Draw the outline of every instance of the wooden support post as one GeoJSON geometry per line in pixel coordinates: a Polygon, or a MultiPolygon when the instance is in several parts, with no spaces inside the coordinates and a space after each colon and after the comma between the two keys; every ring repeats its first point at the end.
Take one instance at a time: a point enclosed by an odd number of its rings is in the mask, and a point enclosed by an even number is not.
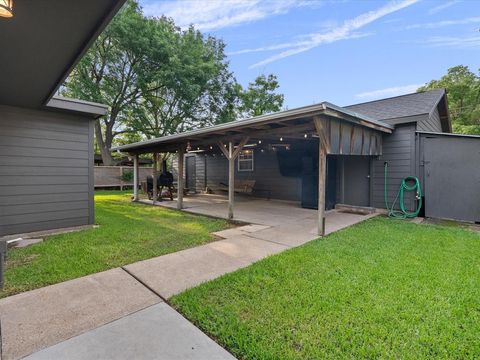
{"type": "Polygon", "coordinates": [[[228,147],[228,151],[229,157],[228,155],[229,167],[229,175],[228,198],[228,219],[233,219],[234,203],[234,191],[235,187],[234,182],[235,182],[234,177],[234,169],[235,159],[233,156],[234,151],[233,146],[234,146],[232,142],[230,140],[228,147]]]}
{"type": "Polygon", "coordinates": [[[325,235],[325,194],[326,172],[326,160],[327,155],[330,151],[330,140],[326,131],[325,120],[318,117],[314,117],[314,121],[317,132],[319,136],[319,167],[318,190],[318,235],[323,236],[325,235]]]}
{"type": "Polygon", "coordinates": [[[177,209],[180,210],[183,208],[184,182],[184,149],[182,146],[178,151],[178,172],[177,193],[177,209]]]}
{"type": "Polygon", "coordinates": [[[231,140],[228,145],[228,150],[225,146],[222,141],[218,141],[218,146],[227,159],[229,163],[229,173],[228,196],[228,219],[233,219],[234,215],[234,197],[235,181],[234,177],[235,173],[235,159],[237,158],[244,146],[248,141],[250,137],[244,137],[240,142],[236,149],[234,149],[234,144],[231,140]]]}
{"type": "Polygon", "coordinates": [[[319,166],[318,189],[318,235],[323,236],[325,235],[325,191],[326,169],[326,152],[324,147],[320,145],[319,148],[319,166]]]}
{"type": "Polygon", "coordinates": [[[153,187],[152,192],[152,201],[155,206],[158,196],[157,186],[158,174],[158,153],[154,153],[153,156],[153,172],[152,177],[153,175],[152,183],[153,187]]]}
{"type": "Polygon", "coordinates": [[[134,157],[134,163],[133,176],[134,174],[133,180],[134,196],[133,201],[138,201],[139,199],[138,191],[139,189],[139,158],[138,154],[135,154],[134,157]]]}

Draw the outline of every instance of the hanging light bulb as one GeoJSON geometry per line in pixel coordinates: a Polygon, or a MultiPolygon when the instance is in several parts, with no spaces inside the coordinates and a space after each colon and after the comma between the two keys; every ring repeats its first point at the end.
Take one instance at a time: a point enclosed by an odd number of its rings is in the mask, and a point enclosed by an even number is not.
{"type": "Polygon", "coordinates": [[[259,139],[258,144],[261,144],[263,142],[260,140],[259,139]]]}
{"type": "Polygon", "coordinates": [[[209,147],[211,151],[213,148],[212,146],[209,147]]]}
{"type": "Polygon", "coordinates": [[[308,134],[306,132],[304,135],[304,138],[307,138],[308,136],[308,134]]]}
{"type": "Polygon", "coordinates": [[[13,0],[0,0],[0,17],[10,18],[13,17],[13,0]]]}
{"type": "Polygon", "coordinates": [[[280,141],[283,141],[283,137],[280,137],[280,141]]]}

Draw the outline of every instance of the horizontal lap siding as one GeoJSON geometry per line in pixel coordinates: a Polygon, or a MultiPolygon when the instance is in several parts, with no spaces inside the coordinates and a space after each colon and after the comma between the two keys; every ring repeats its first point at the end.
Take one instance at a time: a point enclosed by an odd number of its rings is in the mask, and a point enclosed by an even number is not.
{"type": "Polygon", "coordinates": [[[35,231],[89,224],[93,222],[93,124],[91,120],[79,116],[43,111],[37,111],[0,106],[0,235],[35,231]]]}
{"type": "MultiPolygon", "coordinates": [[[[280,174],[278,159],[275,153],[269,151],[261,152],[255,149],[254,154],[254,171],[246,171],[238,172],[238,165],[236,160],[235,165],[235,179],[242,180],[255,180],[254,195],[261,197],[270,196],[275,199],[300,201],[301,197],[301,177],[285,177],[280,174]]],[[[206,167],[207,179],[207,186],[214,189],[219,187],[220,183],[228,184],[228,162],[226,158],[216,153],[215,157],[211,155],[207,155],[206,167]]],[[[197,162],[197,177],[198,175],[198,160],[197,162]]]]}
{"type": "MultiPolygon", "coordinates": [[[[406,125],[397,125],[393,133],[389,135],[384,135],[383,140],[383,155],[373,161],[373,166],[372,187],[373,191],[372,198],[374,207],[381,208],[385,208],[384,193],[384,162],[388,161],[387,196],[390,207],[393,202],[398,192],[401,181],[408,176],[415,176],[416,172],[415,167],[415,124],[408,124],[406,125]]],[[[413,194],[408,194],[405,203],[407,210],[413,210],[415,203],[413,194]]]]}
{"type": "Polygon", "coordinates": [[[440,117],[438,110],[438,108],[435,108],[433,112],[430,116],[425,116],[422,120],[418,122],[417,126],[417,130],[422,131],[438,132],[442,132],[442,127],[440,117]]]}

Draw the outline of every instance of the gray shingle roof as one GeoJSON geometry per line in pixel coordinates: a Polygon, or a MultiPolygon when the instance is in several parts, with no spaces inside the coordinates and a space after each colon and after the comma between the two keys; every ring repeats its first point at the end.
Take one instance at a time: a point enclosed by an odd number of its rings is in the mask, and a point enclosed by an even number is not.
{"type": "Polygon", "coordinates": [[[415,93],[379,100],[347,106],[343,108],[357,112],[375,120],[383,120],[396,118],[407,117],[424,114],[429,114],[438,103],[445,93],[445,89],[436,89],[430,91],[415,93]]]}

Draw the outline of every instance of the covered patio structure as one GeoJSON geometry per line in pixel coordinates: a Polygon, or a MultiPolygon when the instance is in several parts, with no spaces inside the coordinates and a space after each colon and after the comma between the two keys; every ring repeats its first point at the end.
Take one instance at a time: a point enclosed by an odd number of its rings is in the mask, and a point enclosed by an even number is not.
{"type": "MultiPolygon", "coordinates": [[[[185,154],[190,153],[200,153],[218,155],[228,162],[228,194],[227,219],[235,219],[235,163],[240,154],[256,151],[262,152],[266,149],[276,152],[286,152],[295,156],[289,156],[288,172],[301,172],[299,165],[304,159],[303,155],[308,153],[308,159],[314,162],[308,164],[309,169],[316,172],[314,179],[316,190],[305,196],[316,199],[313,207],[318,208],[315,218],[317,235],[325,235],[325,221],[327,166],[327,156],[342,156],[342,161],[351,156],[352,161],[382,155],[382,135],[392,133],[393,126],[374,120],[353,112],[323,101],[323,103],[232,122],[155,139],[117,147],[116,150],[130,154],[134,159],[134,202],[139,200],[138,187],[139,189],[138,162],[139,155],[147,153],[175,153],[177,158],[177,191],[176,208],[181,210],[184,206],[185,168],[185,154]]],[[[345,177],[346,176],[333,177],[333,182],[339,182],[337,189],[342,197],[345,177]]],[[[156,191],[156,175],[154,178],[154,191],[156,191]]]]}

